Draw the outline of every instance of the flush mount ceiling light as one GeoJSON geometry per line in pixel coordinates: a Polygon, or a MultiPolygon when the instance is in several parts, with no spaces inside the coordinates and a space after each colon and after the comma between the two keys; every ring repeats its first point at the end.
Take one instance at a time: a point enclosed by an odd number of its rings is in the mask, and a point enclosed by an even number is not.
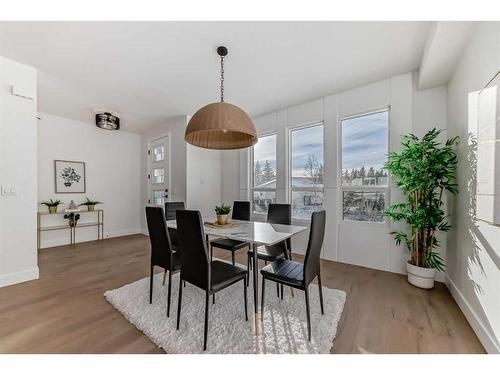
{"type": "Polygon", "coordinates": [[[99,110],[95,110],[95,120],[96,126],[102,129],[107,130],[120,130],[120,121],[118,113],[99,110]]]}
{"type": "Polygon", "coordinates": [[[254,124],[247,113],[237,106],[224,101],[224,59],[228,52],[227,48],[223,46],[218,46],[217,51],[220,57],[221,75],[220,88],[221,94],[219,102],[208,104],[197,111],[190,120],[186,129],[185,136],[185,141],[190,144],[203,148],[220,150],[227,149],[240,149],[252,146],[258,141],[257,134],[254,124]]]}

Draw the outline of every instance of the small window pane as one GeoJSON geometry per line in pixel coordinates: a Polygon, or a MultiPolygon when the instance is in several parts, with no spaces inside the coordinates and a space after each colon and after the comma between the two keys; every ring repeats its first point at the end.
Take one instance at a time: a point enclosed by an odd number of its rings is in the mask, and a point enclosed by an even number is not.
{"type": "Polygon", "coordinates": [[[155,161],[156,162],[165,160],[165,146],[163,145],[157,145],[159,146],[155,146],[153,150],[153,161],[155,161]]]}
{"type": "Polygon", "coordinates": [[[323,204],[323,192],[303,191],[292,191],[292,217],[296,219],[303,220],[310,220],[313,212],[321,209],[323,204]]]}
{"type": "Polygon", "coordinates": [[[270,135],[268,136],[259,137],[258,143],[254,147],[254,164],[253,183],[254,188],[259,188],[276,189],[276,135],[270,135]]]}
{"type": "Polygon", "coordinates": [[[387,161],[388,147],[388,127],[389,115],[388,111],[383,111],[353,118],[342,120],[342,173],[341,180],[343,186],[365,186],[369,185],[378,186],[388,186],[388,178],[387,171],[383,169],[383,165],[387,161]]]}
{"type": "Polygon", "coordinates": [[[162,184],[165,182],[164,177],[164,168],[155,168],[157,169],[153,169],[153,184],[162,184]]]}
{"type": "Polygon", "coordinates": [[[316,126],[298,129],[291,132],[291,136],[292,188],[323,187],[323,125],[316,126]]]}
{"type": "Polygon", "coordinates": [[[154,205],[163,206],[165,202],[165,195],[164,191],[160,190],[158,191],[154,191],[153,194],[153,201],[154,205]]]}
{"type": "Polygon", "coordinates": [[[275,203],[276,199],[276,193],[273,191],[254,191],[253,194],[253,209],[254,213],[267,213],[268,207],[270,203],[275,203]]]}
{"type": "Polygon", "coordinates": [[[343,220],[377,222],[384,222],[383,212],[385,208],[385,192],[359,191],[343,191],[343,220]]]}

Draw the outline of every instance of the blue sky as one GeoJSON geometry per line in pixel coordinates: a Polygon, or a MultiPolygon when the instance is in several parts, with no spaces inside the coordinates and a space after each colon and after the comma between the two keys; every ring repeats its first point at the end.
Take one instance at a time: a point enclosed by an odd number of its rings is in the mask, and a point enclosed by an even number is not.
{"type": "Polygon", "coordinates": [[[367,170],[371,165],[376,169],[381,169],[387,159],[388,147],[388,112],[386,111],[364,116],[347,119],[342,121],[342,169],[360,168],[364,165],[367,170]]]}
{"type": "Polygon", "coordinates": [[[291,145],[292,147],[292,171],[293,169],[292,177],[301,177],[305,176],[305,172],[304,168],[309,155],[314,155],[319,163],[323,163],[323,126],[316,126],[307,128],[299,129],[292,131],[291,145]]]}

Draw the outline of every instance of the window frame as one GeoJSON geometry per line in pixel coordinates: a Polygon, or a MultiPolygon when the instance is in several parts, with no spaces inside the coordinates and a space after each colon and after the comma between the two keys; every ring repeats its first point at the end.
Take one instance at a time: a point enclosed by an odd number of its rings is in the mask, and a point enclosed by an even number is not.
{"type": "Polygon", "coordinates": [[[390,201],[391,176],[388,170],[387,173],[387,185],[381,186],[372,185],[350,186],[342,185],[342,172],[343,154],[342,149],[343,143],[342,141],[343,121],[355,118],[362,117],[383,112],[387,112],[388,116],[387,127],[387,154],[391,151],[390,140],[391,116],[391,107],[387,106],[382,108],[339,117],[338,124],[338,169],[337,174],[338,208],[339,222],[357,225],[361,224],[376,225],[389,225],[389,221],[385,216],[383,221],[379,222],[355,220],[344,219],[343,210],[343,196],[344,191],[375,192],[381,192],[385,194],[385,205],[384,209],[387,208],[390,201]]]}
{"type": "Polygon", "coordinates": [[[254,209],[254,191],[261,192],[274,192],[274,197],[275,203],[277,200],[277,177],[278,172],[277,163],[277,151],[278,135],[276,131],[272,131],[258,135],[258,139],[259,139],[271,136],[275,136],[275,151],[276,173],[276,181],[275,188],[256,188],[254,185],[254,164],[255,166],[254,153],[255,145],[250,148],[250,166],[249,170],[250,188],[250,199],[252,212],[252,216],[255,216],[259,218],[264,218],[267,214],[267,212],[256,212],[254,209]]]}
{"type": "MultiPolygon", "coordinates": [[[[323,203],[321,207],[324,208],[324,200],[325,196],[324,187],[324,180],[323,183],[323,187],[307,187],[295,188],[292,186],[293,176],[292,174],[293,170],[292,165],[293,161],[292,142],[292,133],[296,131],[319,126],[322,126],[323,134],[323,167],[325,170],[325,126],[324,121],[319,121],[317,122],[311,123],[303,125],[300,125],[288,128],[287,141],[287,157],[288,161],[287,166],[287,177],[288,181],[287,192],[287,201],[292,205],[292,200],[293,192],[319,192],[323,193],[323,203]]],[[[302,218],[295,218],[293,215],[293,206],[292,208],[292,220],[302,222],[310,222],[311,218],[304,219],[302,218]]]]}

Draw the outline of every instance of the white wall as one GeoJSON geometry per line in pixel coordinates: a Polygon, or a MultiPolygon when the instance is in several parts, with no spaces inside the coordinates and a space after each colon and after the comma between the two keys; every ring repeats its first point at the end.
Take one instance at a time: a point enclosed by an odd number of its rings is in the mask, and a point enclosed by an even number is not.
{"type": "Polygon", "coordinates": [[[221,192],[222,188],[221,183],[221,151],[217,150],[210,150],[197,147],[191,145],[187,145],[187,207],[191,209],[196,209],[200,210],[203,216],[214,216],[214,206],[221,203],[221,192]]]}
{"type": "MultiPolygon", "coordinates": [[[[86,196],[105,203],[97,207],[104,209],[104,238],[141,233],[140,210],[140,135],[122,131],[108,131],[97,128],[93,123],[81,122],[40,112],[38,125],[38,202],[52,198],[62,199],[65,208],[73,199],[76,204],[83,202],[86,196]],[[76,194],[56,194],[54,183],[54,163],[55,159],[81,161],[85,162],[86,176],[86,193],[76,194]]],[[[69,231],[48,231],[42,234],[42,247],[55,246],[68,243],[69,231]]],[[[80,242],[96,239],[96,227],[91,227],[77,229],[76,241],[80,242]]],[[[43,216],[43,224],[56,225],[62,224],[66,221],[60,216],[43,216]]],[[[82,213],[80,222],[95,221],[96,213],[82,213]]],[[[40,210],[47,210],[44,206],[40,210]]]]}
{"type": "Polygon", "coordinates": [[[37,139],[36,116],[36,69],[0,57],[0,185],[8,190],[15,189],[15,196],[0,196],[0,287],[38,278],[36,235],[37,181],[37,139]],[[12,86],[23,90],[29,98],[12,95],[12,86]]]}
{"type": "MultiPolygon", "coordinates": [[[[339,167],[338,163],[339,129],[340,119],[351,115],[390,107],[390,150],[399,150],[401,136],[410,132],[420,135],[434,126],[446,129],[446,87],[422,91],[416,89],[417,73],[407,73],[355,89],[331,95],[292,107],[254,117],[254,122],[260,135],[271,132],[277,133],[277,202],[286,203],[288,195],[288,172],[287,133],[292,128],[320,122],[324,122],[324,206],[327,212],[327,228],[322,258],[399,273],[406,273],[405,263],[408,258],[408,250],[402,246],[396,246],[389,232],[400,227],[400,224],[388,223],[383,224],[347,222],[340,220],[339,208],[340,200],[338,174],[339,167]]],[[[250,152],[240,151],[239,172],[224,172],[222,186],[233,186],[239,175],[240,199],[250,199],[248,171],[250,152]]],[[[308,232],[295,237],[292,244],[294,252],[302,253],[305,249],[308,232]]],[[[399,189],[392,187],[389,194],[390,202],[394,203],[402,199],[399,189]]],[[[222,198],[227,201],[236,195],[236,188],[222,194],[222,198]]],[[[231,168],[235,168],[237,163],[231,162],[231,168]]],[[[443,275],[439,275],[437,280],[444,280],[443,275]]],[[[443,243],[442,253],[446,249],[443,243]]]]}
{"type": "Polygon", "coordinates": [[[473,93],[482,89],[500,68],[500,23],[481,23],[476,30],[455,71],[448,85],[448,136],[460,135],[458,177],[460,194],[450,199],[450,205],[454,227],[448,236],[447,267],[447,285],[484,346],[488,352],[500,352],[500,227],[475,219],[476,206],[475,189],[476,169],[476,152],[472,142],[476,134],[477,108],[477,101],[473,100],[473,93]]]}

